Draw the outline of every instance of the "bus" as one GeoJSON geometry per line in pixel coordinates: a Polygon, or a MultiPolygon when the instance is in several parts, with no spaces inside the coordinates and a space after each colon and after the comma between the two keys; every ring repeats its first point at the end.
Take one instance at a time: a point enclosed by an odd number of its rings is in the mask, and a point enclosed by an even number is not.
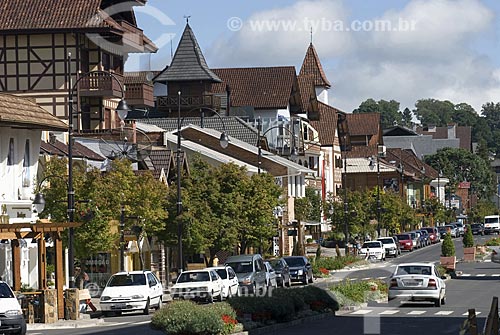
{"type": "Polygon", "coordinates": [[[500,215],[488,215],[490,216],[485,216],[484,221],[484,230],[485,234],[489,234],[494,233],[499,234],[500,232],[500,215]]]}

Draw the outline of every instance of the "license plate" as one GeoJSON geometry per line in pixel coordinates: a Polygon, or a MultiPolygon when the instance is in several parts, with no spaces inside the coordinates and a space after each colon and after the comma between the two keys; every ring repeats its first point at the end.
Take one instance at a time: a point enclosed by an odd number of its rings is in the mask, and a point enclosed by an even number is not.
{"type": "Polygon", "coordinates": [[[122,304],[116,304],[115,307],[117,309],[124,309],[126,308],[126,304],[120,303],[122,304]]]}
{"type": "Polygon", "coordinates": [[[422,285],[422,281],[414,280],[405,280],[404,282],[405,286],[420,286],[422,285]]]}

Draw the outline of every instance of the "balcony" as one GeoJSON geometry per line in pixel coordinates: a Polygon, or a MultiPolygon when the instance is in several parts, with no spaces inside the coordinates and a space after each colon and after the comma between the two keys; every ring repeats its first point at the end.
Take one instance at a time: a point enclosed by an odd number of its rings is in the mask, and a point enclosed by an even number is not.
{"type": "MultiPolygon", "coordinates": [[[[206,107],[218,110],[221,108],[221,101],[220,97],[213,95],[207,95],[187,96],[189,95],[182,96],[181,94],[180,101],[180,105],[182,109],[191,108],[202,107],[206,107]]],[[[157,97],[158,108],[162,109],[177,108],[179,103],[179,96],[175,95],[176,96],[169,96],[157,97]]]]}
{"type": "Polygon", "coordinates": [[[90,73],[81,79],[78,85],[78,92],[80,96],[87,97],[122,97],[122,91],[120,85],[123,85],[124,80],[122,75],[120,74],[113,73],[113,76],[117,79],[114,79],[108,74],[100,72],[90,73]]]}
{"type": "Polygon", "coordinates": [[[154,107],[153,86],[148,84],[142,83],[133,83],[129,84],[126,84],[125,98],[128,104],[133,106],[142,107],[154,107]]]}

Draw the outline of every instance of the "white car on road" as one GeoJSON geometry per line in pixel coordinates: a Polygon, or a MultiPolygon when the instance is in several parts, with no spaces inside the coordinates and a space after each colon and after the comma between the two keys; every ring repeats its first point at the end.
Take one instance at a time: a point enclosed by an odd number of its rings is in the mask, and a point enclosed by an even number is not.
{"type": "Polygon", "coordinates": [[[384,246],[382,242],[377,240],[373,241],[368,241],[364,242],[359,252],[360,255],[365,257],[368,260],[378,260],[382,261],[385,260],[386,255],[384,246]]]}
{"type": "Polygon", "coordinates": [[[193,270],[182,272],[171,289],[171,295],[173,299],[205,300],[212,303],[215,299],[222,301],[223,299],[223,284],[222,280],[215,270],[208,270],[193,270]]]}
{"type": "Polygon", "coordinates": [[[223,285],[223,298],[230,298],[234,296],[239,296],[239,286],[238,279],[233,269],[229,266],[218,266],[214,267],[209,267],[204,270],[212,270],[216,271],[219,276],[221,277],[223,285]]]}
{"type": "Polygon", "coordinates": [[[386,255],[387,256],[397,257],[400,252],[398,246],[393,238],[394,237],[381,237],[377,239],[377,240],[382,242],[384,246],[386,255]]]}
{"type": "Polygon", "coordinates": [[[438,307],[445,303],[446,297],[446,285],[444,281],[441,277],[436,267],[433,263],[404,263],[398,265],[390,278],[389,284],[388,297],[389,301],[398,298],[411,301],[431,301],[438,307]]]}

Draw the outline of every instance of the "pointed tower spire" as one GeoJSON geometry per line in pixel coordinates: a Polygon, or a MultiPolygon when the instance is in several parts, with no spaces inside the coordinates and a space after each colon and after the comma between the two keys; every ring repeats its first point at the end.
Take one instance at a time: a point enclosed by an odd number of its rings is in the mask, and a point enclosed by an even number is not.
{"type": "MultiPolygon", "coordinates": [[[[326,76],[323,69],[320,61],[313,44],[311,40],[311,42],[305,56],[302,66],[300,70],[299,76],[312,76],[314,86],[322,86],[330,89],[331,85],[326,76]]],[[[311,36],[312,39],[312,33],[311,36]]]]}
{"type": "Polygon", "coordinates": [[[161,74],[156,77],[155,81],[161,82],[184,81],[193,81],[198,80],[216,82],[222,82],[222,80],[214,73],[209,69],[200,47],[188,22],[190,17],[186,17],[187,22],[183,33],[170,65],[161,74]]]}

